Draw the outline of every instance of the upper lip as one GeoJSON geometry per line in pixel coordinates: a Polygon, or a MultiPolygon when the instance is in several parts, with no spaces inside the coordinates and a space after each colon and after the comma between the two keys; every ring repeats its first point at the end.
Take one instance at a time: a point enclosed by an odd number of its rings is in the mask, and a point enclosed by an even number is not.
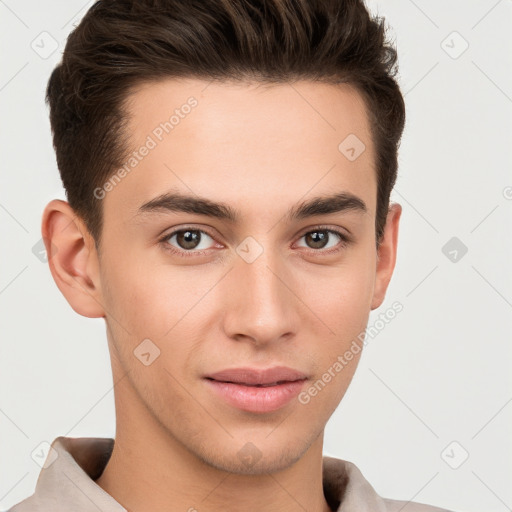
{"type": "Polygon", "coordinates": [[[303,373],[294,369],[282,366],[278,366],[266,369],[250,368],[235,368],[225,369],[221,371],[206,375],[205,378],[222,382],[228,382],[240,384],[254,385],[263,384],[272,384],[282,382],[290,382],[307,379],[307,376],[303,373]]]}

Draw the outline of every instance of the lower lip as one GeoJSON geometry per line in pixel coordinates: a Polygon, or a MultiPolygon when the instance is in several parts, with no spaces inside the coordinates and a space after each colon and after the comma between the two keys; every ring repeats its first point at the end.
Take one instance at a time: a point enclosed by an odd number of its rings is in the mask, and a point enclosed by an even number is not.
{"type": "Polygon", "coordinates": [[[224,382],[206,379],[206,381],[216,393],[232,406],[244,411],[258,413],[264,413],[276,411],[283,407],[294,399],[300,392],[304,385],[305,380],[282,383],[274,386],[260,387],[224,382]]]}

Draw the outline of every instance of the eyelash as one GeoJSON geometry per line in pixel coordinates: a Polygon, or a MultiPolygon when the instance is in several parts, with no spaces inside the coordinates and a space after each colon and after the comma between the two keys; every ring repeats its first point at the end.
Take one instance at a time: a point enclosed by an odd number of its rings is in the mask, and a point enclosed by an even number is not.
{"type": "MultiPolygon", "coordinates": [[[[190,227],[184,227],[167,234],[158,240],[159,242],[166,251],[181,257],[192,257],[206,254],[209,250],[201,250],[199,251],[193,250],[188,251],[176,249],[167,242],[176,234],[187,230],[200,232],[207,235],[213,239],[215,239],[211,234],[204,230],[188,226],[190,227]]],[[[308,234],[320,231],[325,231],[337,235],[340,239],[340,243],[336,246],[327,250],[317,249],[309,249],[311,252],[323,255],[328,255],[339,252],[351,243],[351,239],[344,233],[335,229],[322,226],[318,226],[303,233],[299,238],[302,238],[308,234]]]]}

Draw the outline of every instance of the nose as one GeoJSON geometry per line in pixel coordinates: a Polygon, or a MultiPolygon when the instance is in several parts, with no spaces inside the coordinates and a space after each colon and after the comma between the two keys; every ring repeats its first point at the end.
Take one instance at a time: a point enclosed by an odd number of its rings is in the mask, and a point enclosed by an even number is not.
{"type": "Polygon", "coordinates": [[[235,340],[250,340],[254,345],[263,346],[292,338],[298,331],[303,305],[295,290],[297,286],[291,273],[277,257],[273,257],[269,252],[265,251],[255,260],[249,263],[241,257],[236,259],[234,266],[223,285],[229,287],[226,291],[227,300],[224,312],[224,328],[226,335],[235,340]]]}

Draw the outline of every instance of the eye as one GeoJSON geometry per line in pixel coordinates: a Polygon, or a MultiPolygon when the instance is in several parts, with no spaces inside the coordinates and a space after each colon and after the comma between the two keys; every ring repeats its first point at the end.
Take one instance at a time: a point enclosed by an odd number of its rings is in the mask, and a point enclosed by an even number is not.
{"type": "Polygon", "coordinates": [[[349,243],[348,237],[341,232],[336,230],[324,228],[317,228],[302,235],[301,239],[304,239],[307,245],[305,247],[313,249],[317,252],[324,252],[331,253],[341,249],[349,243]]]}
{"type": "Polygon", "coordinates": [[[212,244],[207,240],[209,239],[213,242],[213,238],[203,230],[191,228],[184,228],[166,235],[159,241],[164,245],[166,249],[172,252],[180,253],[186,255],[187,251],[191,255],[199,253],[210,248],[212,244]]]}
{"type": "MultiPolygon", "coordinates": [[[[180,256],[195,256],[207,253],[209,249],[213,248],[216,243],[212,236],[203,230],[191,227],[186,227],[172,232],[162,237],[159,241],[167,251],[180,256]]],[[[338,252],[350,243],[350,238],[342,232],[332,229],[319,227],[303,234],[300,238],[305,240],[306,245],[298,245],[301,247],[305,247],[319,254],[329,254],[338,252]]]]}

